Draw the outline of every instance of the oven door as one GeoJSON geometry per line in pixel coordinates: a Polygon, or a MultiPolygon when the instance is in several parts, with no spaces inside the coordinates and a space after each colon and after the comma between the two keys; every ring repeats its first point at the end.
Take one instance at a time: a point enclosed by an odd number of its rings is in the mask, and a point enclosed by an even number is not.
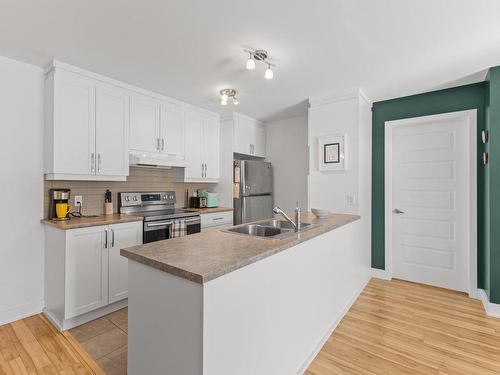
{"type": "Polygon", "coordinates": [[[170,220],[163,220],[157,221],[144,222],[143,233],[143,244],[147,243],[163,240],[169,239],[170,237],[171,227],[173,222],[170,220]]]}
{"type": "Polygon", "coordinates": [[[185,219],[186,227],[186,231],[187,235],[193,234],[202,232],[201,231],[201,220],[200,216],[196,216],[198,217],[187,218],[185,219]]]}

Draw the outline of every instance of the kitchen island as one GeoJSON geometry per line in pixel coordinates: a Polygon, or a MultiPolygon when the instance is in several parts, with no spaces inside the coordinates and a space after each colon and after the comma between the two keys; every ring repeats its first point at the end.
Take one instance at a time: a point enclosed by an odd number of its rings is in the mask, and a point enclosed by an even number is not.
{"type": "Polygon", "coordinates": [[[214,231],[122,249],[121,254],[129,259],[129,319],[128,374],[211,374],[289,374],[302,373],[365,285],[370,276],[369,249],[363,239],[363,226],[359,216],[334,214],[325,219],[319,220],[309,213],[304,213],[302,222],[313,224],[304,232],[290,234],[280,239],[262,238],[220,231],[214,231]]]}

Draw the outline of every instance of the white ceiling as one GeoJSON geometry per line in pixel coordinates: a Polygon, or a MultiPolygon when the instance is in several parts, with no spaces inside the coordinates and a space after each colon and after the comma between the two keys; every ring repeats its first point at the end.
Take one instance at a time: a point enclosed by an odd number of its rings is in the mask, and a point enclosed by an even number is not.
{"type": "Polygon", "coordinates": [[[204,0],[0,0],[0,55],[44,66],[53,58],[203,107],[220,112],[217,91],[227,87],[238,89],[241,102],[237,111],[264,120],[280,119],[306,113],[306,98],[355,87],[362,87],[370,98],[375,101],[480,80],[486,68],[500,64],[500,0],[487,0],[204,0]],[[275,79],[269,82],[263,78],[264,66],[259,66],[255,72],[244,71],[247,55],[242,51],[246,47],[267,49],[276,64],[275,79]]]}

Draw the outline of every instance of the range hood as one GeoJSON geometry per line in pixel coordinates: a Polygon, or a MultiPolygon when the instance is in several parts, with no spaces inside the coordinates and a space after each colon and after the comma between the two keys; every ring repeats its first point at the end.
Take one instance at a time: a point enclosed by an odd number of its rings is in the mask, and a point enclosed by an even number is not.
{"type": "Polygon", "coordinates": [[[150,167],[164,168],[177,167],[186,167],[185,156],[167,154],[153,153],[147,153],[136,151],[129,151],[129,166],[150,167]]]}

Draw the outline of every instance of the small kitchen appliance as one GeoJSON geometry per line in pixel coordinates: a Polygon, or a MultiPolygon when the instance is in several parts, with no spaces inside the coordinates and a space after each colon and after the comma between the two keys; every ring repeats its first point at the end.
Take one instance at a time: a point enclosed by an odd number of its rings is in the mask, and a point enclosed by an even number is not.
{"type": "Polygon", "coordinates": [[[70,197],[70,189],[60,188],[62,189],[49,189],[49,219],[59,221],[69,220],[69,215],[70,207],[69,203],[70,197]]]}
{"type": "Polygon", "coordinates": [[[203,197],[197,196],[195,197],[190,197],[189,203],[189,207],[192,208],[206,208],[207,206],[207,197],[203,197]]]}
{"type": "Polygon", "coordinates": [[[166,191],[162,192],[122,192],[118,194],[119,200],[119,213],[124,214],[143,216],[143,243],[148,243],[173,238],[178,227],[182,227],[182,232],[188,235],[201,232],[201,219],[198,213],[175,208],[176,197],[174,191],[166,191]]]}
{"type": "Polygon", "coordinates": [[[207,207],[210,208],[215,208],[219,206],[219,193],[207,192],[207,207]]]}

